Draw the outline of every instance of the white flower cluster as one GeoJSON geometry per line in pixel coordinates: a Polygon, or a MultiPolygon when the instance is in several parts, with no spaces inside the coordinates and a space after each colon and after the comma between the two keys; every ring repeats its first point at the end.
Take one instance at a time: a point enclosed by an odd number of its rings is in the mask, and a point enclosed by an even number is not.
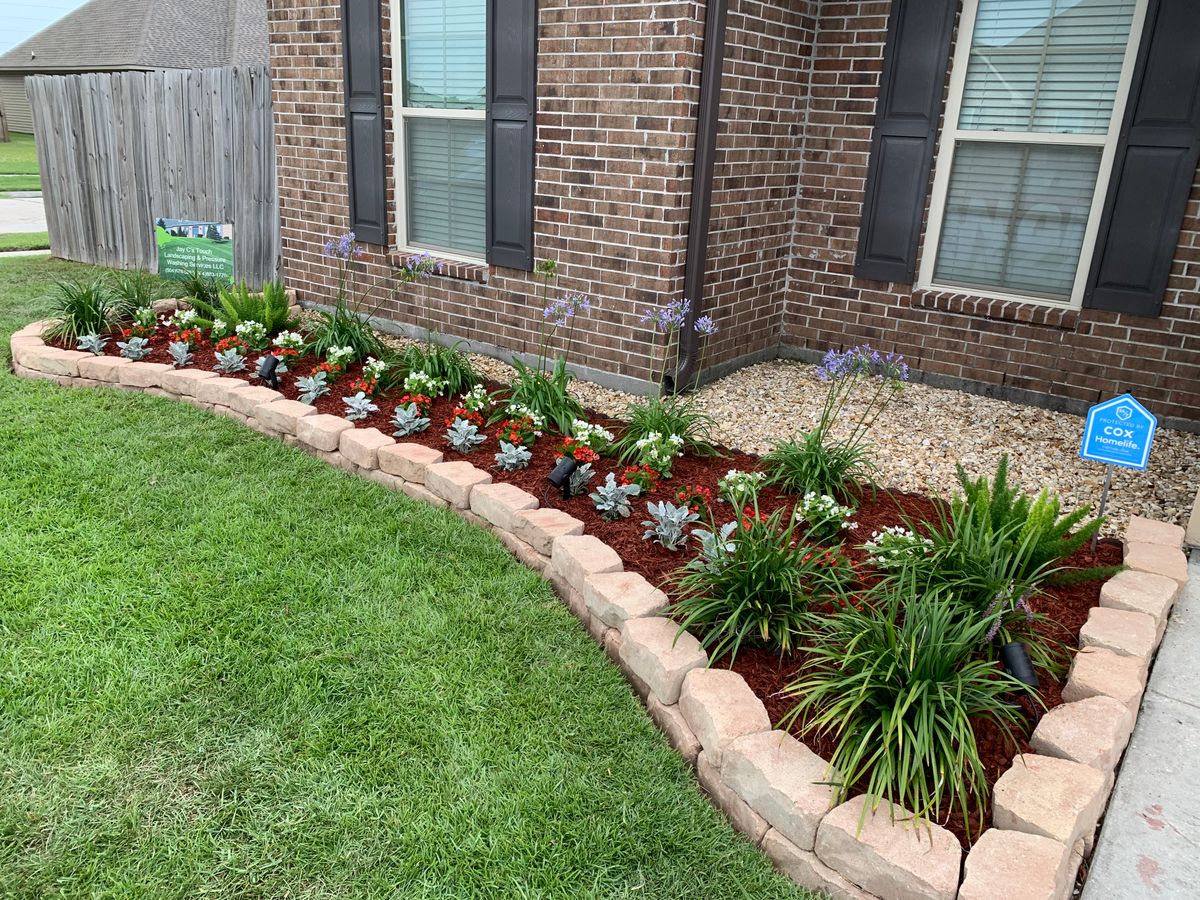
{"type": "Polygon", "coordinates": [[[798,520],[805,521],[814,526],[831,526],[837,522],[837,530],[847,526],[852,530],[857,528],[857,523],[849,521],[855,512],[854,508],[840,505],[832,496],[824,494],[819,495],[812,491],[805,493],[795,510],[795,516],[798,520]]]}
{"type": "Polygon", "coordinates": [[[387,371],[389,367],[387,363],[369,356],[363,367],[363,375],[365,378],[378,380],[387,371]]]}
{"type": "Polygon", "coordinates": [[[258,346],[264,343],[267,337],[267,330],[265,325],[259,322],[252,320],[247,320],[236,325],[235,330],[237,336],[251,346],[258,346]]]}
{"type": "Polygon", "coordinates": [[[213,320],[211,335],[214,339],[217,339],[228,335],[229,331],[227,323],[223,319],[217,318],[213,320]]]}
{"type": "Polygon", "coordinates": [[[297,332],[283,330],[277,334],[274,343],[277,347],[286,350],[294,350],[298,352],[302,350],[305,342],[301,334],[297,332]]]}
{"type": "Polygon", "coordinates": [[[482,413],[490,409],[492,404],[491,398],[483,384],[475,384],[469,392],[462,394],[462,407],[471,412],[475,412],[482,413]]]}
{"type": "Polygon", "coordinates": [[[718,483],[718,488],[721,494],[731,503],[739,508],[755,496],[766,479],[766,475],[761,472],[753,472],[731,469],[718,483]]]}
{"type": "Polygon", "coordinates": [[[177,309],[168,317],[164,317],[163,321],[169,327],[175,330],[183,330],[189,327],[197,317],[197,312],[193,309],[177,309]]]}
{"type": "Polygon", "coordinates": [[[404,379],[404,390],[406,394],[415,395],[421,395],[431,398],[439,396],[445,388],[447,383],[441,379],[434,378],[422,371],[413,371],[404,379]]]}
{"type": "Polygon", "coordinates": [[[915,533],[906,527],[897,525],[888,527],[873,533],[871,539],[863,545],[871,563],[881,568],[900,568],[907,562],[924,556],[933,546],[932,541],[915,533]]]}
{"type": "Polygon", "coordinates": [[[342,366],[347,364],[354,358],[355,352],[353,348],[348,346],[330,347],[326,354],[326,361],[336,366],[342,366]]]}
{"type": "Polygon", "coordinates": [[[546,425],[545,418],[524,404],[516,403],[510,403],[507,408],[507,416],[511,419],[526,417],[531,421],[535,430],[535,434],[540,437],[546,425]]]}
{"type": "Polygon", "coordinates": [[[600,426],[590,424],[583,420],[575,419],[572,424],[571,433],[577,442],[599,452],[614,440],[613,434],[600,426]]]}
{"type": "Polygon", "coordinates": [[[681,455],[684,442],[683,438],[676,434],[664,435],[658,432],[651,432],[634,443],[639,455],[640,462],[651,467],[665,475],[669,475],[673,460],[681,455]]]}

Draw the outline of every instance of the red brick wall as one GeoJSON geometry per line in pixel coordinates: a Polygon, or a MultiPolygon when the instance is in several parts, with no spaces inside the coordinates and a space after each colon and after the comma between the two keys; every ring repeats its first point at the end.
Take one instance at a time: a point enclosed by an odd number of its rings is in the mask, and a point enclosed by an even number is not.
{"type": "Polygon", "coordinates": [[[822,3],[818,25],[795,243],[783,325],[783,342],[809,352],[866,341],[902,352],[924,373],[979,383],[1022,396],[1023,391],[1087,404],[1128,389],[1160,415],[1200,421],[1200,186],[1194,188],[1161,317],[1150,318],[1087,310],[1073,312],[1050,310],[1040,305],[984,300],[963,295],[914,294],[912,286],[864,281],[852,276],[889,1],[822,3]]]}
{"type": "MultiPolygon", "coordinates": [[[[681,296],[702,28],[695,2],[615,2],[611,0],[540,0],[535,254],[560,261],[560,288],[591,293],[598,308],[577,323],[576,346],[584,348],[583,364],[640,378],[648,375],[648,332],[637,321],[642,308],[681,296]]],[[[270,0],[268,7],[275,102],[285,280],[306,300],[329,302],[335,285],[335,269],[320,253],[325,237],[348,230],[339,10],[338,0],[270,0]]],[[[541,319],[540,283],[521,271],[492,268],[485,284],[470,278],[436,277],[383,303],[379,314],[409,325],[433,324],[442,333],[516,350],[535,350],[541,319]]],[[[393,235],[395,182],[389,82],[386,102],[389,174],[393,235]]],[[[391,70],[390,2],[383,0],[385,74],[391,70]]],[[[367,276],[386,275],[387,258],[375,247],[365,265],[367,276]]]]}

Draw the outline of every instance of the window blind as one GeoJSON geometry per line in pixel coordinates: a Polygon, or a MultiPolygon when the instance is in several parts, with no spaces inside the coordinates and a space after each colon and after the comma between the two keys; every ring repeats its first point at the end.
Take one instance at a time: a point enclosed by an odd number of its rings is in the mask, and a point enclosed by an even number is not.
{"type": "Polygon", "coordinates": [[[404,58],[404,103],[405,107],[456,109],[483,109],[485,105],[486,8],[483,0],[404,0],[403,12],[404,58]]]}
{"type": "Polygon", "coordinates": [[[1108,130],[1136,5],[1134,0],[979,0],[960,114],[959,129],[1090,134],[1105,134],[1108,130]]]}
{"type": "Polygon", "coordinates": [[[963,141],[956,148],[934,275],[937,283],[988,289],[1053,300],[1070,300],[1096,185],[1102,147],[963,141]]]}
{"type": "Polygon", "coordinates": [[[483,120],[469,120],[410,117],[405,124],[408,186],[407,194],[408,234],[410,243],[429,248],[483,255],[486,246],[485,225],[485,124],[483,120]]]}

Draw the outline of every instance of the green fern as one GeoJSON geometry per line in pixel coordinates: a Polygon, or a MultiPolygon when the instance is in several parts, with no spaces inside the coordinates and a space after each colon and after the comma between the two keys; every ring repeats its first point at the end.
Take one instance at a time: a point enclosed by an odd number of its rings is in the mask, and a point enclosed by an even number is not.
{"type": "Polygon", "coordinates": [[[275,282],[266,282],[261,293],[252,293],[244,281],[232,286],[219,289],[216,303],[195,296],[190,299],[199,316],[199,328],[210,329],[215,319],[222,319],[231,330],[244,321],[256,321],[266,326],[268,334],[274,334],[281,330],[293,328],[297,322],[289,316],[289,304],[286,292],[282,286],[275,282]]]}

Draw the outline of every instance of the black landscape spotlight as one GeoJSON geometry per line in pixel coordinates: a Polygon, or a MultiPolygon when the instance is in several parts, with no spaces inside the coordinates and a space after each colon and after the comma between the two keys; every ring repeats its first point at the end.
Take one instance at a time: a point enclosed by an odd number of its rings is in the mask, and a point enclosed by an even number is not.
{"type": "Polygon", "coordinates": [[[1026,645],[1021,642],[1012,642],[1001,646],[1000,651],[1000,656],[1003,667],[1013,678],[1033,690],[1037,690],[1041,686],[1033,667],[1026,645]]]}
{"type": "Polygon", "coordinates": [[[564,500],[569,500],[571,496],[571,477],[578,468],[578,463],[573,457],[564,455],[556,464],[554,468],[548,476],[549,483],[556,488],[560,489],[564,500]]]}
{"type": "Polygon", "coordinates": [[[261,361],[257,376],[261,382],[278,391],[279,385],[279,380],[276,371],[280,360],[272,354],[267,354],[261,361]]]}

